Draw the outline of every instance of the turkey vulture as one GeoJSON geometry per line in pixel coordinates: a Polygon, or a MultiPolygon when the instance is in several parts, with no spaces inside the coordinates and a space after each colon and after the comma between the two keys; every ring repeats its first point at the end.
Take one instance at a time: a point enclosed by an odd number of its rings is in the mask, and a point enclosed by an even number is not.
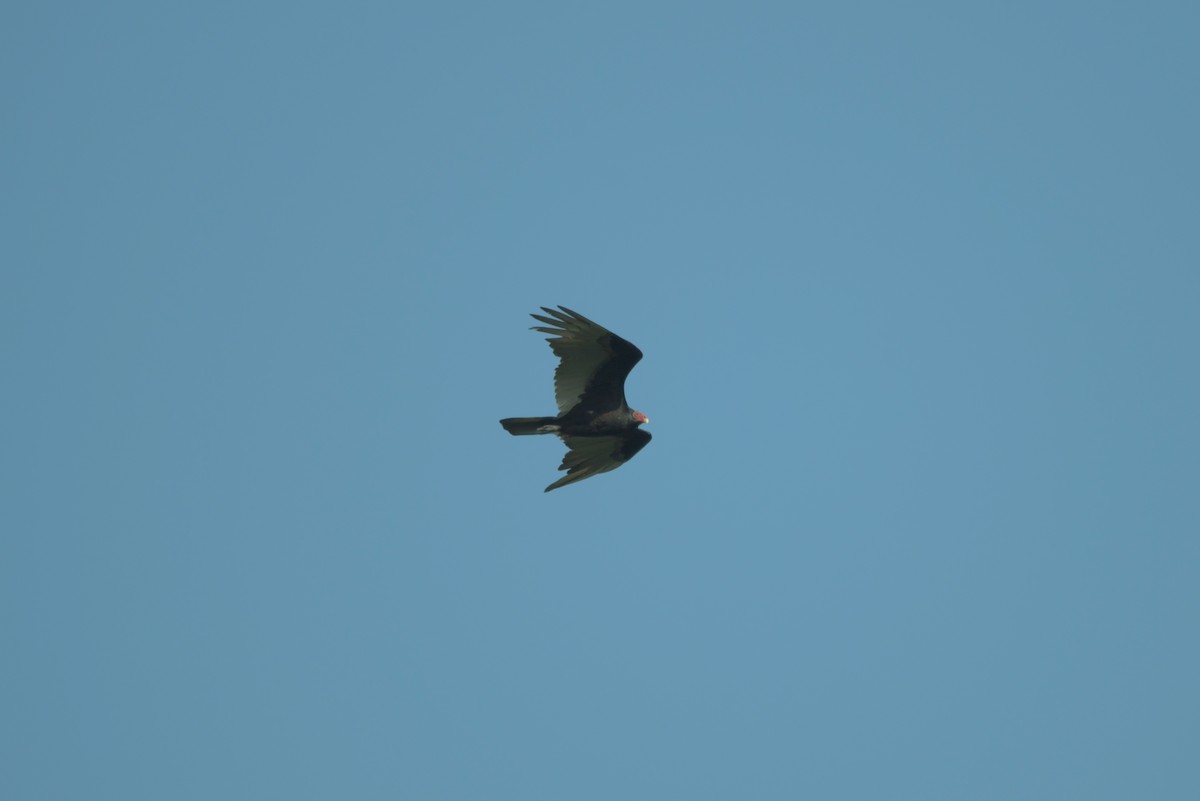
{"type": "Polygon", "coordinates": [[[506,418],[499,422],[512,435],[557,434],[569,449],[558,469],[568,473],[545,488],[545,492],[615,469],[629,460],[651,440],[651,435],[638,427],[649,421],[646,415],[629,407],[624,396],[624,380],[643,355],[636,346],[568,308],[559,305],[558,310],[541,307],[547,316],[531,314],[534,319],[546,325],[531,328],[553,336],[547,340],[560,361],[555,373],[555,395],[559,413],[557,417],[506,418]]]}

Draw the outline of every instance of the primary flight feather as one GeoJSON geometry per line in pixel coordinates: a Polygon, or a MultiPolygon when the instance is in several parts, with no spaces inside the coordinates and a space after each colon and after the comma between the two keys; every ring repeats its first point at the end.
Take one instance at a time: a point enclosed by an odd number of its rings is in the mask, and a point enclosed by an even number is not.
{"type": "Polygon", "coordinates": [[[540,324],[534,330],[551,335],[547,340],[560,361],[555,373],[555,396],[559,414],[551,417],[506,418],[499,422],[512,435],[556,434],[569,449],[559,469],[568,473],[548,486],[546,492],[616,468],[628,461],[650,441],[651,435],[639,427],[649,421],[646,415],[629,407],[623,390],[626,377],[642,357],[642,352],[633,344],[564,306],[556,309],[541,307],[545,315],[531,314],[540,324]]]}

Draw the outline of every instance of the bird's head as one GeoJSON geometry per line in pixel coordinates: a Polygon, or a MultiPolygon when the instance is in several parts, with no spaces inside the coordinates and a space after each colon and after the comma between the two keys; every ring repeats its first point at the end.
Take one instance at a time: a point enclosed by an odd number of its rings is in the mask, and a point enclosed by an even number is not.
{"type": "Polygon", "coordinates": [[[635,424],[644,424],[649,423],[649,418],[642,412],[634,410],[631,416],[632,419],[635,424]]]}

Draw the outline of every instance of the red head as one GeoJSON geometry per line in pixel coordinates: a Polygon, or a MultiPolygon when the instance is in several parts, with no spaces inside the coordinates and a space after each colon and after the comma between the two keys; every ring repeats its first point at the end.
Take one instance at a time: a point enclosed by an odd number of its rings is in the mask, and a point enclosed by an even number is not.
{"type": "Polygon", "coordinates": [[[643,413],[639,411],[633,410],[631,416],[632,419],[635,424],[644,424],[649,422],[649,418],[643,413]]]}

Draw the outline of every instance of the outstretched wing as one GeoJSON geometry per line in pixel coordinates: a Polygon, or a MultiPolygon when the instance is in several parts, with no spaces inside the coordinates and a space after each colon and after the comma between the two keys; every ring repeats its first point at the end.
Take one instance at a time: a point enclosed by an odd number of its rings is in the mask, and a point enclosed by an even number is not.
{"type": "Polygon", "coordinates": [[[541,307],[548,316],[530,314],[544,326],[534,326],[533,330],[552,335],[547,341],[560,361],[555,373],[555,397],[560,416],[579,405],[594,411],[597,415],[625,407],[624,384],[627,376],[643,355],[636,346],[570,309],[559,305],[558,310],[541,307]]]}
{"type": "Polygon", "coordinates": [[[567,474],[543,490],[548,492],[571,483],[585,479],[597,474],[615,469],[629,460],[651,440],[651,434],[639,428],[633,428],[622,434],[600,437],[563,436],[562,439],[569,449],[558,469],[566,470],[567,474]]]}

